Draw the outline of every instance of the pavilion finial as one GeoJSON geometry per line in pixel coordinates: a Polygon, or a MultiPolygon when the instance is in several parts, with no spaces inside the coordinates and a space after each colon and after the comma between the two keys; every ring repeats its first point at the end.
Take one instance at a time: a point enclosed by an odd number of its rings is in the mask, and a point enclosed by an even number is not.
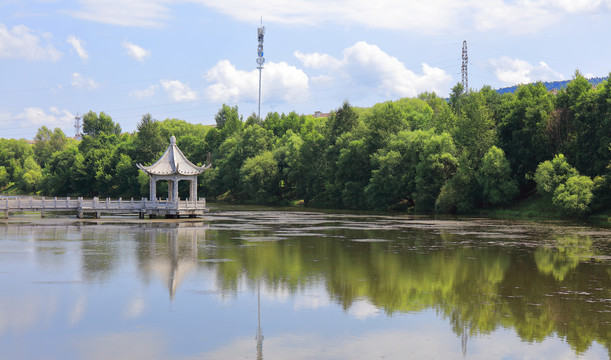
{"type": "Polygon", "coordinates": [[[176,145],[176,138],[173,134],[170,138],[170,145],[176,145]]]}

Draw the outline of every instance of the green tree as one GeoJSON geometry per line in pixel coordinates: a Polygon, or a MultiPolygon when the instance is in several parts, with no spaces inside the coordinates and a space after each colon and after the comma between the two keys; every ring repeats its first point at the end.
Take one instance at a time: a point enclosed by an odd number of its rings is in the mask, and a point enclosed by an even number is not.
{"type": "Polygon", "coordinates": [[[335,140],[344,133],[351,131],[357,126],[359,119],[358,115],[350,105],[348,101],[345,101],[341,107],[331,113],[327,120],[326,128],[328,140],[330,144],[334,144],[335,140]]]}
{"type": "MultiPolygon", "coordinates": [[[[569,150],[572,162],[579,172],[592,177],[604,174],[611,155],[611,76],[594,89],[588,84],[588,92],[583,89],[584,85],[579,85],[579,94],[571,107],[571,111],[574,115],[574,141],[570,142],[569,150]]],[[[573,82],[577,82],[580,78],[576,78],[573,82]]]]}
{"type": "Polygon", "coordinates": [[[428,212],[434,210],[436,200],[445,182],[455,173],[458,163],[456,156],[455,158],[456,150],[450,134],[445,133],[433,135],[423,142],[419,160],[416,170],[415,190],[413,197],[416,211],[424,211],[428,212]]]}
{"type": "Polygon", "coordinates": [[[94,137],[100,135],[101,133],[110,134],[120,135],[121,131],[121,126],[117,123],[113,122],[111,117],[103,112],[101,111],[99,115],[93,111],[89,111],[88,113],[83,116],[83,133],[94,137]]]}
{"type": "Polygon", "coordinates": [[[552,161],[547,161],[543,162],[538,166],[534,176],[534,179],[537,185],[537,190],[542,194],[550,196],[553,195],[557,187],[561,184],[567,181],[570,177],[577,176],[578,174],[577,170],[570,165],[563,154],[559,154],[554,157],[552,161]]]}
{"type": "Polygon", "coordinates": [[[511,171],[509,163],[505,157],[503,150],[496,147],[492,146],[485,155],[478,170],[477,180],[482,189],[482,200],[485,205],[493,205],[506,204],[510,202],[518,195],[519,191],[517,182],[511,178],[511,171]]]}
{"type": "Polygon", "coordinates": [[[153,119],[151,115],[146,113],[138,124],[133,149],[133,158],[136,163],[147,164],[156,160],[160,154],[167,146],[169,139],[163,139],[160,124],[157,120],[153,119]]]}
{"type": "Polygon", "coordinates": [[[243,191],[247,194],[246,196],[260,203],[267,203],[272,202],[278,197],[279,191],[279,170],[278,165],[271,151],[266,151],[253,157],[246,159],[240,170],[243,191]]]}
{"type": "Polygon", "coordinates": [[[299,160],[291,172],[293,178],[295,182],[297,196],[304,200],[305,205],[314,205],[325,191],[325,185],[327,161],[324,156],[324,153],[327,145],[327,141],[318,127],[312,122],[305,124],[304,131],[302,138],[303,142],[299,149],[299,160]]]}
{"type": "Polygon", "coordinates": [[[452,136],[457,146],[460,150],[469,160],[475,164],[479,162],[486,152],[494,143],[496,138],[495,125],[492,114],[488,108],[483,94],[478,92],[470,92],[462,97],[460,110],[452,136]]]}
{"type": "Polygon", "coordinates": [[[222,193],[230,191],[233,197],[240,199],[245,195],[242,191],[241,187],[242,183],[240,175],[240,171],[246,159],[257,156],[261,153],[272,149],[272,143],[273,135],[271,131],[263,129],[260,125],[251,125],[241,132],[237,132],[225,140],[222,144],[219,150],[219,156],[215,161],[215,167],[219,169],[214,172],[216,179],[212,183],[215,188],[222,193]]]}
{"type": "Polygon", "coordinates": [[[435,128],[438,133],[444,132],[453,133],[456,121],[456,117],[452,111],[452,109],[448,103],[444,98],[438,96],[434,93],[428,93],[426,92],[419,95],[419,98],[425,101],[433,111],[433,115],[431,121],[431,126],[435,128]]]}
{"type": "Polygon", "coordinates": [[[5,187],[9,184],[10,180],[10,177],[5,167],[4,166],[0,166],[0,189],[4,188],[5,187]]]}
{"type": "Polygon", "coordinates": [[[517,180],[527,189],[531,186],[526,183],[526,175],[531,176],[535,171],[539,163],[551,158],[553,154],[546,133],[546,127],[548,116],[553,110],[553,96],[548,93],[544,83],[533,84],[520,86],[514,95],[503,104],[507,108],[505,115],[498,127],[498,133],[499,147],[503,149],[517,180]]]}
{"type": "Polygon", "coordinates": [[[231,107],[225,104],[224,103],[217,113],[214,118],[216,123],[216,127],[221,133],[224,140],[231,135],[241,130],[243,125],[241,117],[239,115],[238,106],[231,107]]]}
{"type": "Polygon", "coordinates": [[[460,113],[461,102],[463,96],[468,90],[469,89],[464,89],[463,84],[459,82],[452,88],[450,93],[449,104],[454,114],[459,115],[460,113]]]}
{"type": "Polygon", "coordinates": [[[552,200],[554,205],[559,207],[564,213],[571,215],[581,215],[586,214],[590,211],[590,207],[593,197],[592,191],[594,183],[590,178],[586,176],[577,175],[569,178],[564,182],[558,185],[554,192],[552,200]]]}
{"type": "Polygon", "coordinates": [[[34,150],[35,158],[42,167],[45,167],[53,153],[64,149],[67,143],[66,137],[60,128],[56,128],[52,131],[45,126],[42,126],[38,131],[35,137],[34,150]]]}
{"type": "Polygon", "coordinates": [[[80,155],[76,146],[72,145],[59,152],[54,153],[50,159],[46,168],[45,169],[45,176],[42,187],[45,194],[55,196],[82,195],[78,193],[76,188],[73,187],[73,180],[76,174],[76,170],[74,166],[77,156],[80,155]]]}
{"type": "Polygon", "coordinates": [[[391,101],[374,105],[364,116],[364,122],[367,128],[367,138],[368,148],[370,152],[374,152],[386,145],[390,138],[391,133],[392,135],[404,130],[410,130],[410,125],[407,119],[407,115],[402,107],[391,101]]]}
{"type": "Polygon", "coordinates": [[[302,138],[291,130],[288,130],[277,142],[274,151],[274,158],[278,165],[281,191],[280,198],[287,198],[296,199],[296,184],[299,182],[297,172],[300,160],[299,155],[303,142],[302,138]]]}
{"type": "Polygon", "coordinates": [[[20,181],[23,174],[23,165],[26,159],[35,155],[33,149],[25,139],[15,140],[17,139],[0,139],[0,166],[4,166],[10,178],[10,181],[16,183],[20,181]]]}
{"type": "Polygon", "coordinates": [[[364,138],[350,141],[341,149],[337,163],[337,171],[335,175],[335,181],[341,190],[341,204],[347,208],[357,209],[366,207],[366,203],[364,194],[364,190],[368,183],[371,175],[371,169],[369,152],[364,138]]]}
{"type": "Polygon", "coordinates": [[[477,172],[472,168],[472,164],[464,157],[461,157],[458,162],[458,166],[456,171],[443,185],[435,202],[435,211],[438,213],[458,213],[462,214],[471,213],[476,206],[481,196],[480,189],[476,176],[477,172]]]}
{"type": "Polygon", "coordinates": [[[21,190],[27,193],[32,193],[36,191],[42,179],[42,170],[40,166],[36,162],[32,156],[30,156],[25,159],[23,167],[23,172],[20,181],[18,181],[18,185],[21,190]]]}

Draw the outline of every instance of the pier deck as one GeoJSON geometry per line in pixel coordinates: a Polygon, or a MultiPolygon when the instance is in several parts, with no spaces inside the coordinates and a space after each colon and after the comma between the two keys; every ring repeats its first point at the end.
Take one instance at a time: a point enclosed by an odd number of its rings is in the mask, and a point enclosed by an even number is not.
{"type": "Polygon", "coordinates": [[[63,198],[57,198],[11,197],[0,197],[0,214],[3,214],[5,219],[12,213],[27,211],[40,211],[43,218],[46,212],[75,212],[78,218],[83,218],[85,214],[90,214],[99,219],[102,213],[111,214],[138,214],[141,219],[146,215],[152,218],[159,216],[172,217],[178,217],[183,216],[194,217],[202,215],[208,212],[205,197],[198,200],[180,200],[176,201],[150,200],[143,198],[139,200],[129,199],[129,200],[105,198],[101,202],[99,198],[87,199],[80,197],[73,199],[69,197],[63,198]]]}

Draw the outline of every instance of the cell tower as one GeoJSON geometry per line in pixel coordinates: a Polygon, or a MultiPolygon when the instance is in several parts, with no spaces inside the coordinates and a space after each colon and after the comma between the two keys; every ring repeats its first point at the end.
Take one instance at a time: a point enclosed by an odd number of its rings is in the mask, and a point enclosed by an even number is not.
{"type": "Polygon", "coordinates": [[[465,40],[463,41],[462,52],[462,66],[461,70],[462,76],[462,84],[464,92],[466,93],[469,91],[468,82],[468,60],[467,45],[467,41],[465,40]]]}
{"type": "Polygon", "coordinates": [[[80,132],[81,127],[81,123],[80,122],[81,118],[77,112],[77,115],[74,117],[75,121],[74,127],[75,129],[75,139],[80,140],[82,137],[81,130],[80,132]]]}
{"type": "Polygon", "coordinates": [[[259,89],[258,112],[258,116],[259,120],[261,119],[260,115],[261,103],[261,76],[264,62],[265,62],[263,47],[265,28],[262,24],[262,17],[261,19],[261,27],[258,28],[258,57],[256,61],[258,65],[257,69],[259,69],[259,89]]]}

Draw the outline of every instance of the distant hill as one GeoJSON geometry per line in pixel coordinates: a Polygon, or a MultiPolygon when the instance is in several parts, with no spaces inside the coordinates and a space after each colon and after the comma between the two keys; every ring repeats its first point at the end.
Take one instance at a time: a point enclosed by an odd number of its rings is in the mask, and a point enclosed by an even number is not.
{"type": "MultiPolygon", "coordinates": [[[[572,80],[563,80],[565,81],[543,82],[546,87],[548,91],[553,90],[559,90],[567,86],[572,80]]],[[[495,91],[501,94],[508,93],[514,93],[519,85],[514,85],[516,86],[502,88],[495,91]]],[[[598,77],[596,78],[592,78],[588,80],[592,85],[597,85],[605,80],[609,77],[598,77]]]]}

